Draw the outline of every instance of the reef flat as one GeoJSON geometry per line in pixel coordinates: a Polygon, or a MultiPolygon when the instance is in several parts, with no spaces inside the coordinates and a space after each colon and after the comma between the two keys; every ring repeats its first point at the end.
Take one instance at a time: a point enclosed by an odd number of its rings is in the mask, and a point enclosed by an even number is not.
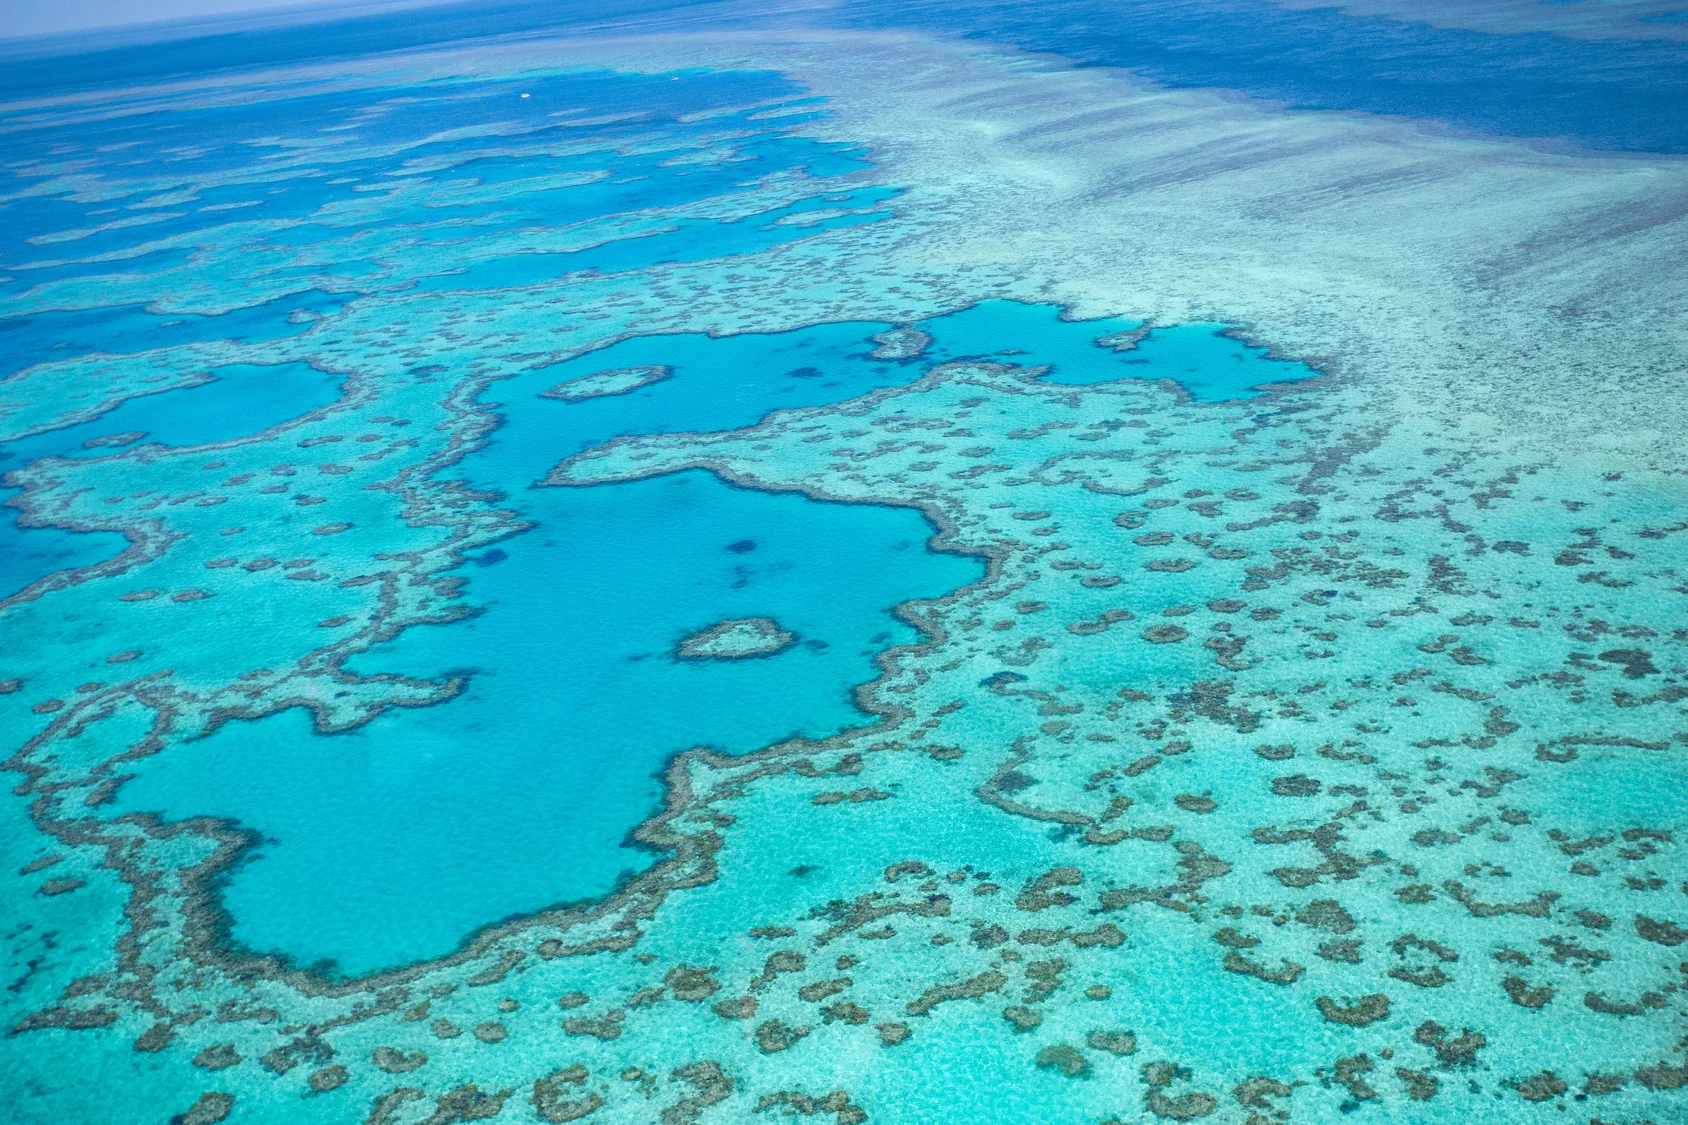
{"type": "Polygon", "coordinates": [[[11,738],[4,1066],[19,1121],[732,1122],[788,1117],[845,1122],[1680,1121],[1684,1105],[1688,669],[1681,460],[1686,168],[1675,158],[1561,153],[1350,113],[1302,113],[917,33],[814,29],[537,40],[3,108],[18,161],[4,203],[36,233],[8,245],[0,317],[42,334],[0,391],[14,536],[45,558],[1,602],[0,715],[11,738]],[[193,330],[133,349],[53,316],[133,308],[193,330]],[[673,660],[675,645],[754,637],[791,638],[758,659],[673,660]],[[110,553],[53,563],[53,545],[98,533],[110,553]],[[545,395],[609,371],[617,393],[545,395]],[[100,152],[170,152],[119,171],[100,152]]]}
{"type": "Polygon", "coordinates": [[[745,659],[774,655],[796,643],[798,637],[771,618],[759,617],[724,621],[682,639],[676,647],[676,655],[683,659],[745,659]]]}
{"type": "Polygon", "coordinates": [[[631,393],[670,376],[671,370],[666,365],[649,365],[601,371],[563,382],[540,393],[544,397],[570,402],[596,397],[631,393]]]}

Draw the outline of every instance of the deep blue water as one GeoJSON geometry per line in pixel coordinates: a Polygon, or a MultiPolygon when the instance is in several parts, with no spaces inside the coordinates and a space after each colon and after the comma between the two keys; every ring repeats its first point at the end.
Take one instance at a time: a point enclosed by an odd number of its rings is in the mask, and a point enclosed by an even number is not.
{"type": "Polygon", "coordinates": [[[1266,0],[1003,0],[958,5],[927,0],[858,0],[846,6],[847,21],[859,27],[907,26],[937,29],[1034,51],[1055,53],[1082,64],[1121,67],[1170,86],[1226,88],[1300,109],[1353,110],[1411,118],[1489,134],[1545,138],[1587,148],[1688,153],[1688,44],[1659,40],[1583,40],[1538,33],[1496,34],[1346,14],[1335,7],[1291,11],[1266,0]]]}
{"type": "MultiPolygon", "coordinates": [[[[428,281],[453,266],[432,247],[527,228],[558,228],[615,214],[724,196],[775,171],[829,178],[869,166],[856,147],[786,136],[731,109],[791,97],[798,89],[776,74],[734,71],[675,75],[551,74],[320,94],[279,85],[249,104],[96,119],[4,133],[16,174],[26,183],[55,162],[94,158],[116,146],[123,160],[107,170],[109,197],[89,206],[60,195],[25,195],[0,203],[0,270],[10,268],[9,295],[55,280],[122,272],[123,282],[75,296],[80,305],[106,292],[132,303],[172,298],[179,284],[169,270],[196,248],[227,257],[231,241],[241,252],[217,277],[230,304],[248,290],[255,305],[212,318],[151,316],[137,305],[126,318],[104,312],[0,313],[6,370],[94,350],[129,352],[196,339],[266,339],[300,330],[285,323],[286,313],[300,306],[329,312],[347,297],[305,292],[260,303],[276,279],[332,275],[337,291],[378,292],[420,284],[432,288],[520,284],[523,264],[537,281],[578,269],[626,269],[661,261],[750,252],[811,230],[883,218],[883,213],[820,220],[811,227],[770,225],[754,240],[714,222],[688,221],[680,237],[621,240],[562,265],[553,255],[514,256],[428,281]],[[257,139],[296,132],[305,123],[337,141],[303,152],[254,150],[257,139]],[[744,133],[729,160],[704,164],[671,159],[691,146],[733,130],[744,133]],[[408,240],[382,255],[392,268],[376,269],[355,236],[369,231],[402,232],[408,240]],[[631,111],[628,119],[580,129],[570,119],[606,110],[631,111]],[[203,182],[238,170],[260,180],[222,185],[203,182]],[[419,190],[417,206],[383,205],[384,197],[419,190]],[[470,199],[426,194],[433,188],[476,188],[470,199]],[[492,122],[496,132],[455,135],[445,130],[492,122]],[[85,261],[98,255],[143,252],[110,264],[85,261]],[[596,182],[567,184],[554,177],[597,173],[596,182]],[[542,155],[487,156],[502,145],[542,155]],[[637,151],[656,137],[658,151],[637,151]]],[[[874,206],[892,193],[870,188],[849,206],[874,206]]],[[[836,204],[805,200],[787,209],[790,214],[836,204]]]]}
{"type": "MultiPolygon", "coordinates": [[[[1125,67],[1172,86],[1226,88],[1301,108],[1344,109],[1405,116],[1487,133],[1545,138],[1590,148],[1688,153],[1688,45],[1665,40],[1573,39],[1538,33],[1503,35],[1346,14],[1334,6],[1294,12],[1264,0],[1004,0],[955,4],[930,0],[858,0],[809,19],[863,28],[910,27],[960,34],[1027,49],[1059,53],[1083,64],[1125,67]]],[[[652,0],[602,0],[561,6],[548,3],[467,4],[431,9],[424,19],[407,12],[373,15],[257,34],[211,30],[191,39],[89,50],[91,42],[66,43],[85,50],[74,77],[49,57],[17,57],[0,69],[0,97],[185,72],[390,50],[543,29],[669,30],[690,27],[754,26],[759,5],[732,6],[652,0]]]]}
{"type": "Polygon", "coordinates": [[[922,322],[918,327],[935,337],[927,355],[938,361],[979,357],[1024,366],[1048,366],[1045,381],[1071,385],[1091,385],[1124,379],[1168,380],[1177,384],[1195,402],[1215,403],[1257,397],[1261,385],[1305,380],[1317,373],[1304,365],[1267,357],[1265,348],[1252,348],[1222,334],[1226,325],[1190,324],[1154,328],[1127,349],[1098,345],[1098,339],[1140,330],[1142,322],[1120,319],[1076,321],[1058,317],[1056,308],[1001,300],[983,302],[959,312],[922,322]]]}
{"type": "MultiPolygon", "coordinates": [[[[19,162],[81,156],[96,146],[146,143],[113,159],[107,170],[124,178],[161,174],[186,180],[255,167],[293,168],[332,167],[334,177],[401,173],[400,160],[494,147],[501,137],[576,140],[581,136],[560,114],[608,109],[637,111],[629,120],[593,125],[592,138],[603,143],[648,132],[653,121],[673,125],[681,117],[792,96],[800,91],[784,77],[765,71],[709,71],[706,81],[673,83],[671,75],[611,75],[600,72],[538,73],[488,78],[460,78],[373,89],[362,86],[327,91],[286,82],[249,87],[263,97],[228,105],[163,108],[108,117],[95,115],[42,128],[31,125],[28,111],[0,117],[8,135],[9,159],[19,162]],[[260,141],[300,131],[301,126],[354,128],[342,152],[330,136],[322,148],[299,157],[289,151],[267,152],[260,141]],[[354,142],[400,148],[399,154],[359,155],[350,151],[354,142]],[[477,135],[453,136],[451,130],[473,128],[477,135]]],[[[260,197],[267,184],[231,185],[203,202],[231,202],[260,197]]],[[[12,80],[28,65],[13,62],[0,91],[16,92],[12,80]]],[[[250,46],[265,51],[280,44],[259,35],[250,46]]],[[[85,72],[72,78],[79,89],[91,85],[85,72]]],[[[164,202],[159,209],[172,213],[183,205],[164,202]]],[[[156,56],[156,48],[141,47],[136,53],[156,56]]],[[[18,239],[35,232],[33,228],[13,233],[18,239]]]]}

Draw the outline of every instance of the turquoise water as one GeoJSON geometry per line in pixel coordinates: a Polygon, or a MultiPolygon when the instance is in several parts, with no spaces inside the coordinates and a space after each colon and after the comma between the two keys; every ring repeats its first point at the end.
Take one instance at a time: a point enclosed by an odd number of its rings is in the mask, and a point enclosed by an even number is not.
{"type": "Polygon", "coordinates": [[[938,596],[980,577],[980,564],[923,548],[933,529],[912,510],[825,504],[738,489],[694,472],[625,486],[545,490],[523,508],[539,527],[480,553],[465,569],[468,598],[485,612],[464,624],[416,628],[353,663],[356,671],[471,677],[466,694],[442,706],[392,712],[346,735],[316,736],[302,712],[236,724],[146,764],[122,791],[118,811],[160,811],[172,819],[207,813],[235,819],[267,840],[233,880],[225,897],[235,941],[257,951],[286,953],[302,964],[331,959],[340,973],[359,974],[447,952],[480,924],[557,903],[598,896],[655,856],[628,843],[628,831],[661,805],[659,774],[670,755],[699,745],[739,754],[795,734],[817,739],[872,719],[852,704],[850,687],[874,678],[873,654],[918,636],[887,611],[908,598],[938,596]],[[671,655],[678,640],[720,620],[770,616],[800,636],[798,645],[770,659],[682,662],[671,655]]]}
{"type": "Polygon", "coordinates": [[[1072,385],[1093,385],[1126,378],[1173,381],[1196,402],[1221,402],[1256,397],[1262,385],[1300,381],[1317,374],[1305,365],[1268,357],[1266,348],[1251,347],[1223,334],[1228,326],[1216,324],[1187,324],[1153,328],[1144,333],[1142,322],[1120,319],[1076,321],[1050,315],[1051,308],[1008,301],[986,301],[959,312],[920,324],[935,337],[931,355],[942,359],[987,358],[1020,366],[1048,366],[1047,381],[1072,385]],[[1100,344],[1099,339],[1124,335],[1139,337],[1134,343],[1100,344]]]}
{"type": "MultiPolygon", "coordinates": [[[[670,754],[700,744],[740,753],[794,733],[817,738],[869,719],[849,702],[850,687],[874,677],[870,654],[915,636],[885,611],[907,597],[935,597],[979,577],[977,565],[912,549],[933,530],[910,511],[821,507],[794,497],[771,499],[691,474],[661,483],[579,490],[529,489],[560,457],[626,434],[733,429],[780,410],[838,401],[909,380],[936,362],[984,356],[1015,365],[1051,367],[1045,379],[1078,385],[1130,378],[1179,380],[1196,397],[1230,398],[1282,371],[1232,360],[1253,355],[1204,326],[1153,332],[1133,351],[1096,344],[1097,339],[1141,327],[1134,321],[1068,322],[1056,307],[994,301],[918,324],[935,342],[917,361],[876,360],[869,354],[888,323],[840,323],[769,335],[636,337],[496,384],[487,394],[504,416],[486,448],[452,470],[505,493],[537,528],[479,553],[464,570],[469,601],[485,612],[467,624],[413,630],[352,665],[355,672],[470,678],[470,691],[446,707],[394,712],[355,732],[322,739],[299,712],[230,726],[181,753],[150,761],[122,792],[118,810],[225,817],[257,831],[268,843],[236,872],[224,900],[240,945],[355,975],[446,952],[481,923],[599,894],[653,859],[624,838],[660,801],[659,769],[670,754]],[[787,658],[700,666],[668,657],[678,637],[725,618],[771,615],[805,639],[787,658]],[[672,377],[637,392],[569,404],[541,398],[538,391],[591,371],[654,364],[671,367],[672,377]],[[623,717],[634,700],[669,699],[650,726],[629,727],[623,717]],[[1242,373],[1223,386],[1200,376],[1226,362],[1242,373]],[[517,845],[492,855],[480,844],[494,830],[517,845]],[[532,700],[552,700],[556,718],[536,716],[532,700]],[[850,574],[881,574],[884,585],[851,584],[850,574]],[[1176,351],[1145,352],[1167,336],[1183,345],[1176,351]],[[630,616],[605,622],[602,608],[614,605],[630,616]],[[324,871],[333,871],[334,894],[322,894],[324,871]],[[753,543],[755,552],[728,552],[727,543],[753,543]],[[488,770],[487,745],[503,748],[488,770]],[[425,890],[430,910],[413,909],[425,890]]],[[[225,370],[205,386],[131,399],[94,421],[16,443],[21,457],[89,455],[83,440],[136,432],[164,446],[199,445],[266,428],[336,396],[340,378],[299,365],[225,370]]],[[[68,552],[73,537],[48,529],[34,548],[36,570],[68,552]]]]}
{"type": "Polygon", "coordinates": [[[1300,381],[1318,374],[1304,365],[1266,358],[1263,351],[1219,334],[1224,326],[1195,324],[1151,330],[1133,346],[1101,345],[1100,339],[1141,330],[1141,322],[1116,319],[1072,321],[1058,307],[994,299],[913,325],[933,338],[921,355],[903,360],[874,358],[872,336],[894,328],[890,323],[844,322],[773,334],[637,336],[497,383],[484,397],[497,403],[505,416],[487,451],[465,462],[476,480],[501,488],[519,487],[542,474],[556,458],[622,435],[731,429],[756,423],[772,411],[836,402],[913,380],[939,363],[982,358],[1022,367],[1048,367],[1044,380],[1069,385],[1090,385],[1128,379],[1171,382],[1198,403],[1254,398],[1262,385],[1300,381]],[[671,377],[635,392],[568,404],[528,400],[547,388],[598,371],[642,366],[671,367],[671,377]]]}
{"type": "Polygon", "coordinates": [[[719,337],[691,334],[632,337],[559,364],[542,367],[493,385],[483,398],[497,403],[503,418],[487,449],[464,463],[473,480],[517,491],[543,476],[559,459],[618,436],[646,433],[732,429],[756,423],[772,411],[840,401],[913,379],[919,371],[893,361],[871,359],[871,336],[891,327],[887,324],[846,322],[775,334],[744,334],[719,337]],[[670,377],[634,392],[567,403],[538,397],[547,388],[597,371],[652,365],[672,368],[670,377]]]}
{"type": "Polygon", "coordinates": [[[1227,326],[1216,324],[1184,324],[1155,329],[1139,342],[1133,354],[1122,359],[1127,365],[1141,365],[1142,377],[1172,379],[1195,401],[1208,403],[1240,400],[1258,397],[1262,387],[1306,379],[1313,374],[1305,364],[1269,357],[1265,348],[1251,347],[1225,334],[1227,326]]]}
{"type": "MultiPolygon", "coordinates": [[[[74,458],[105,456],[119,449],[145,444],[179,448],[226,441],[267,430],[338,399],[343,377],[318,371],[301,362],[271,366],[237,365],[219,368],[211,379],[196,386],[131,398],[90,421],[0,444],[0,474],[45,457],[74,458]]],[[[51,526],[24,527],[13,508],[0,509],[0,598],[11,594],[58,571],[89,566],[115,556],[127,544],[123,536],[110,532],[77,531],[51,526]]],[[[0,501],[17,496],[19,489],[0,489],[0,501]]]]}
{"type": "MultiPolygon", "coordinates": [[[[851,688],[874,677],[873,654],[917,636],[887,611],[907,598],[937,596],[979,577],[979,564],[921,547],[933,529],[912,510],[836,506],[747,492],[695,474],[655,483],[584,490],[530,488],[560,457],[624,433],[746,424],[777,408],[838,400],[913,375],[896,363],[866,362],[867,336],[890,325],[842,324],[777,336],[641,338],[493,385],[503,418],[486,449],[449,470],[504,493],[534,529],[474,554],[461,570],[479,617],[453,626],[413,629],[350,665],[357,672],[470,677],[468,692],[443,707],[391,713],[348,734],[320,738],[297,711],[225,728],[143,765],[116,808],[235,818],[270,841],[233,875],[226,895],[235,941],[356,974],[446,952],[478,926],[510,914],[604,893],[654,856],[626,845],[627,832],[660,803],[659,769],[671,754],[701,744],[741,753],[794,733],[819,738],[872,719],[852,702],[851,688]],[[792,650],[769,660],[699,664],[670,658],[678,639],[724,618],[772,615],[803,638],[792,650]],[[638,394],[566,405],[537,396],[555,381],[654,354],[678,375],[638,394]],[[643,724],[628,725],[626,712],[653,699],[668,701],[643,724]],[[487,839],[512,831],[519,847],[488,850],[487,839]]],[[[891,190],[877,187],[813,197],[731,223],[681,220],[678,232],[617,239],[580,253],[502,255],[417,281],[422,288],[453,290],[540,284],[567,270],[618,272],[664,261],[749,253],[824,230],[882,218],[891,190]],[[869,210],[791,225],[774,220],[841,208],[869,210]]],[[[44,455],[87,456],[82,440],[131,430],[167,446],[222,440],[272,425],[280,411],[331,401],[338,380],[296,364],[256,381],[248,368],[198,388],[130,399],[93,422],[18,442],[19,463],[44,455]]],[[[649,153],[611,161],[629,182],[519,195],[531,217],[588,218],[614,208],[680,203],[730,190],[775,161],[835,176],[864,166],[848,149],[770,135],[735,140],[736,161],[664,170],[649,153]]],[[[534,164],[470,160],[458,185],[492,184],[534,164]]],[[[561,160],[556,172],[600,166],[613,152],[561,160]]]]}
{"type": "Polygon", "coordinates": [[[355,975],[446,952],[480,923],[600,894],[652,860],[623,839],[661,801],[657,775],[669,755],[698,744],[742,753],[791,734],[820,738],[869,719],[849,703],[850,688],[875,676],[870,654],[916,638],[886,612],[903,599],[940,596],[980,577],[977,564],[917,548],[933,529],[911,511],[833,506],[748,492],[699,474],[587,489],[530,488],[561,458],[623,435],[736,429],[783,410],[837,402],[910,381],[935,364],[965,357],[1052,368],[1043,378],[1072,385],[1128,379],[1173,379],[1200,401],[1236,398],[1257,382],[1312,373],[1260,357],[1204,325],[1155,331],[1134,351],[1098,345],[1097,339],[1140,327],[1136,321],[1065,321],[1058,308],[997,300],[917,324],[934,338],[928,353],[911,361],[877,360],[870,354],[887,323],[837,323],[777,334],[639,336],[498,382],[484,395],[502,416],[486,447],[449,470],[500,493],[533,528],[473,556],[462,570],[468,603],[485,611],[467,623],[414,629],[349,665],[355,673],[470,678],[464,697],[426,711],[396,711],[350,734],[320,738],[299,713],[229,726],[183,753],[151,759],[122,791],[118,808],[180,818],[205,814],[233,819],[270,841],[231,878],[225,900],[239,944],[355,975]],[[768,615],[804,638],[793,651],[768,660],[698,665],[669,657],[679,638],[724,619],[768,615]],[[540,397],[541,390],[596,370],[665,365],[672,375],[635,392],[567,403],[540,397]],[[496,833],[508,849],[480,846],[496,833]],[[430,909],[413,908],[425,889],[430,909]]]}

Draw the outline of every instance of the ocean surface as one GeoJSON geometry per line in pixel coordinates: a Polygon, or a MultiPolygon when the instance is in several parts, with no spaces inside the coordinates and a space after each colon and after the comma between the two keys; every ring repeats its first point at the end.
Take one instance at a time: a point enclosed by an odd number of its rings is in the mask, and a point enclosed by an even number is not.
{"type": "MultiPolygon", "coordinates": [[[[1301,114],[1563,176],[1518,209],[1647,178],[1666,262],[1680,218],[1688,46],[1678,39],[1557,34],[1547,16],[1512,35],[1265,0],[891,6],[855,0],[810,13],[748,4],[458,5],[0,44],[0,724],[14,781],[3,828],[4,1040],[12,1120],[52,1122],[1688,1121],[1679,946],[1688,939],[1680,466],[1642,465],[1622,440],[1571,448],[1527,423],[1464,429],[1404,396],[1408,351],[1300,351],[1282,341],[1329,330],[1320,280],[1292,278],[1297,320],[1266,323],[1225,296],[1268,281],[1259,264],[1286,246],[1242,246],[1209,296],[1156,298],[1156,261],[1121,252],[1097,275],[1019,267],[1016,223],[992,213],[990,172],[923,157],[943,144],[1036,145],[1000,125],[1017,111],[950,97],[951,122],[908,124],[892,78],[874,71],[889,43],[943,67],[1004,68],[1078,120],[1106,110],[1041,92],[1065,67],[1168,103],[1247,108],[1252,139],[1192,147],[1228,170],[1246,149],[1286,151],[1301,114]]],[[[1405,254],[1373,249],[1396,216],[1379,192],[1445,175],[1425,156],[1408,171],[1250,200],[1250,217],[1341,208],[1352,247],[1385,280],[1378,322],[1417,316],[1405,254]]],[[[1474,343],[1436,361],[1456,408],[1463,380],[1506,397],[1536,398],[1525,362],[1474,343]]],[[[1121,223],[1199,237],[1208,218],[1234,222],[1213,200],[1134,196],[1121,223]]],[[[1550,403],[1572,414],[1646,409],[1657,369],[1612,346],[1608,404],[1550,403]]],[[[1489,275],[1495,255],[1447,270],[1455,298],[1577,274],[1577,264],[1489,275]]],[[[1033,228],[1030,240],[1106,254],[1111,233],[1073,201],[1072,229],[1033,228]]],[[[1597,319],[1581,289],[1550,305],[1568,324],[1597,319]]],[[[1426,256],[1449,211],[1413,210],[1426,256]]],[[[1524,173],[1496,174],[1483,190],[1525,200],[1524,173]]],[[[1071,168],[1030,157],[1049,193],[1071,168]]]]}

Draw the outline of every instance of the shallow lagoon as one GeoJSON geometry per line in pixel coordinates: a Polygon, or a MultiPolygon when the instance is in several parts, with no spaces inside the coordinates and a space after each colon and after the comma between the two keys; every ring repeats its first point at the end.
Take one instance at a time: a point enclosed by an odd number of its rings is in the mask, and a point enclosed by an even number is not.
{"type": "MultiPolygon", "coordinates": [[[[0,474],[44,457],[77,458],[102,456],[143,443],[171,447],[187,447],[231,440],[279,425],[309,411],[329,405],[339,397],[343,377],[296,363],[270,366],[236,365],[220,368],[208,383],[128,399],[104,414],[83,423],[0,444],[0,474]]],[[[7,596],[58,571],[88,566],[115,556],[127,541],[114,532],[79,532],[56,527],[25,527],[19,520],[18,511],[0,507],[0,597],[7,596]]],[[[0,501],[11,499],[19,490],[0,488],[0,501]]]]}
{"type": "Polygon", "coordinates": [[[275,840],[235,876],[226,895],[236,941],[257,950],[283,950],[306,962],[333,957],[343,972],[360,973],[448,951],[470,930],[502,916],[605,893],[622,873],[647,866],[654,856],[625,844],[628,831],[660,804],[659,770],[671,754],[701,744],[741,753],[796,733],[818,738],[871,719],[852,704],[850,686],[874,678],[873,653],[918,636],[886,611],[903,599],[938,596],[982,576],[979,562],[922,548],[933,529],[913,510],[828,504],[735,488],[695,472],[626,486],[545,490],[528,509],[541,526],[482,555],[469,568],[469,595],[486,613],[463,624],[416,628],[356,664],[356,670],[472,676],[466,694],[439,707],[390,713],[350,734],[314,737],[303,711],[233,725],[141,765],[141,776],[121,790],[120,809],[229,816],[275,840]],[[799,644],[773,657],[735,661],[680,661],[671,652],[682,637],[726,618],[770,616],[799,635],[799,644]]]}
{"type": "Polygon", "coordinates": [[[1061,384],[1090,385],[1124,379],[1165,380],[1176,384],[1195,402],[1212,403],[1256,397],[1262,385],[1303,380],[1318,374],[1304,365],[1269,357],[1265,348],[1251,347],[1225,334],[1229,325],[1196,323],[1147,328],[1142,322],[1115,318],[1088,321],[1068,319],[1052,307],[996,299],[918,325],[934,337],[931,356],[941,359],[984,358],[1020,366],[1048,366],[1044,379],[1061,384]]]}
{"type": "Polygon", "coordinates": [[[891,324],[832,323],[780,334],[640,336],[496,383],[486,394],[504,417],[486,446],[447,472],[500,491],[534,527],[466,561],[467,601],[484,612],[466,623],[413,628],[350,667],[354,672],[470,678],[465,696],[425,711],[394,711],[348,735],[316,736],[300,711],[238,724],[146,763],[121,793],[121,810],[230,817],[271,841],[231,878],[224,897],[237,943],[355,975],[446,952],[481,923],[603,893],[655,857],[626,840],[631,829],[660,806],[660,768],[672,754],[699,744],[744,753],[793,734],[820,738],[871,719],[851,704],[851,687],[874,678],[873,653],[917,637],[887,612],[906,598],[941,596],[982,576],[980,563],[919,549],[933,530],[915,511],[835,505],[738,489],[702,472],[589,489],[531,487],[558,459],[622,435],[740,428],[781,409],[835,402],[912,380],[937,363],[966,357],[1048,368],[1047,380],[1082,384],[1129,378],[1180,382],[1197,402],[1249,397],[1256,382],[1312,375],[1306,367],[1266,359],[1203,324],[1156,330],[1125,350],[1096,340],[1142,329],[1139,321],[1066,321],[1057,307],[994,300],[918,324],[934,342],[915,360],[875,359],[871,338],[891,324]],[[801,637],[795,648],[764,660],[681,662],[671,655],[680,638],[725,619],[769,616],[801,637]],[[545,388],[598,370],[664,365],[672,375],[637,391],[566,403],[540,396],[545,388]]]}
{"type": "Polygon", "coordinates": [[[300,363],[267,365],[246,364],[218,367],[204,383],[129,398],[110,410],[85,422],[0,444],[0,469],[17,467],[44,457],[76,458],[106,455],[116,449],[142,444],[181,448],[224,442],[256,434],[336,402],[346,377],[300,363]]]}
{"type": "Polygon", "coordinates": [[[252,342],[276,340],[303,332],[315,318],[337,311],[348,297],[311,290],[213,316],[157,313],[143,307],[40,312],[21,317],[0,317],[0,378],[40,362],[63,360],[94,353],[124,355],[202,341],[229,340],[252,342]]]}

